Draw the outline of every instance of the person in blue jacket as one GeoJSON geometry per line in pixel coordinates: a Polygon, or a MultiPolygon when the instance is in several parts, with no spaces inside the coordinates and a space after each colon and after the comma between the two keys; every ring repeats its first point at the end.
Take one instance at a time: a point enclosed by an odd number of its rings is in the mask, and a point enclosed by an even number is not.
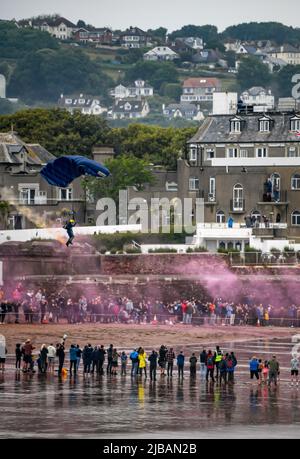
{"type": "Polygon", "coordinates": [[[73,228],[76,224],[75,220],[72,218],[65,223],[65,224],[63,228],[66,229],[69,238],[68,241],[66,243],[67,248],[71,243],[71,245],[73,244],[74,236],[73,228]]]}
{"type": "Polygon", "coordinates": [[[249,361],[250,377],[252,381],[254,377],[255,376],[258,381],[259,379],[259,363],[258,359],[255,356],[249,361]]]}
{"type": "Polygon", "coordinates": [[[74,369],[74,375],[76,375],[77,369],[77,348],[72,344],[69,351],[70,363],[70,375],[72,375],[72,369],[74,369]]]}

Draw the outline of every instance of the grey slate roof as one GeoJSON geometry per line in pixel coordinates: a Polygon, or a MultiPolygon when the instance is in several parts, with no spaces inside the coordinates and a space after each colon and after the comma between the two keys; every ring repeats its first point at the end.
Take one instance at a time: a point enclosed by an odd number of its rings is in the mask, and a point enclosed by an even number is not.
{"type": "Polygon", "coordinates": [[[23,149],[27,154],[27,164],[32,165],[43,165],[52,160],[55,159],[55,156],[48,152],[45,148],[38,144],[27,144],[22,141],[16,134],[12,133],[0,133],[0,163],[15,164],[20,164],[23,162],[20,154],[23,149]]]}
{"type": "Polygon", "coordinates": [[[294,132],[290,132],[290,119],[294,116],[293,114],[271,113],[268,112],[268,116],[275,122],[270,132],[266,133],[259,132],[259,119],[265,116],[261,113],[259,114],[252,114],[247,116],[243,115],[238,117],[245,121],[245,125],[241,133],[230,133],[230,120],[236,116],[231,115],[227,115],[211,116],[206,119],[201,126],[198,131],[187,143],[250,143],[273,142],[277,143],[284,142],[300,142],[300,138],[296,136],[294,132]]]}

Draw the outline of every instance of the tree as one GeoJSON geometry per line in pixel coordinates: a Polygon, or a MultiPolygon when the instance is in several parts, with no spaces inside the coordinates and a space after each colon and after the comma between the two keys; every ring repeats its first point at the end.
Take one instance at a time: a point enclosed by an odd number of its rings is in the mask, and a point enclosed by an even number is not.
{"type": "Polygon", "coordinates": [[[279,44],[287,43],[298,44],[300,39],[300,32],[299,28],[295,28],[287,26],[281,23],[275,22],[252,22],[248,23],[244,23],[237,25],[231,26],[226,29],[225,30],[222,35],[224,39],[230,38],[245,41],[270,40],[274,41],[279,44]]]}
{"type": "Polygon", "coordinates": [[[174,40],[175,38],[188,37],[196,37],[203,38],[203,39],[206,43],[209,41],[218,39],[218,30],[216,26],[212,25],[196,26],[198,25],[185,25],[180,29],[175,31],[168,35],[170,40],[174,40]]]}
{"type": "Polygon", "coordinates": [[[8,116],[0,116],[0,131],[9,131],[12,124],[24,142],[33,143],[39,143],[54,155],[59,156],[65,154],[91,155],[92,147],[97,144],[105,144],[110,130],[105,120],[100,117],[91,115],[83,115],[79,112],[73,115],[64,110],[56,109],[34,109],[30,110],[24,110],[8,116]]]}
{"type": "Polygon", "coordinates": [[[243,59],[240,64],[238,72],[237,77],[238,82],[242,90],[246,89],[253,86],[268,86],[271,82],[272,77],[269,69],[267,65],[263,64],[259,59],[253,56],[248,57],[243,59]]]}
{"type": "Polygon", "coordinates": [[[124,79],[126,83],[130,83],[138,78],[148,81],[156,90],[160,89],[163,83],[178,83],[178,71],[174,63],[170,62],[158,62],[147,61],[143,62],[139,62],[126,71],[124,79]]]}
{"type": "Polygon", "coordinates": [[[292,97],[292,89],[295,84],[296,83],[292,83],[292,77],[297,74],[300,74],[300,65],[295,66],[293,65],[288,65],[284,67],[276,74],[275,80],[278,86],[278,90],[279,96],[284,97],[292,97]]]}
{"type": "Polygon", "coordinates": [[[229,68],[235,68],[236,61],[236,57],[237,57],[235,52],[231,50],[230,50],[226,52],[225,57],[226,60],[229,68]]]}
{"type": "Polygon", "coordinates": [[[8,222],[9,208],[10,207],[8,202],[6,201],[0,201],[0,229],[4,230],[7,229],[8,222]]]}
{"type": "Polygon", "coordinates": [[[59,45],[56,39],[52,37],[49,33],[30,28],[19,28],[11,22],[1,21],[0,24],[0,56],[3,58],[7,57],[8,59],[25,57],[26,54],[42,49],[58,49],[59,45]]]}
{"type": "Polygon", "coordinates": [[[29,53],[19,61],[10,81],[8,88],[8,92],[12,95],[22,97],[25,101],[32,102],[37,100],[42,101],[56,101],[61,93],[69,94],[73,94],[77,92],[85,92],[89,94],[96,95],[106,93],[108,88],[113,85],[112,80],[102,72],[99,63],[92,62],[88,56],[80,50],[68,49],[60,49],[56,50],[45,49],[29,53]]]}
{"type": "Polygon", "coordinates": [[[182,93],[182,87],[180,84],[172,83],[166,83],[168,84],[164,84],[162,89],[163,95],[164,96],[177,101],[180,97],[182,93]]]}
{"type": "Polygon", "coordinates": [[[163,43],[164,43],[166,38],[167,32],[167,28],[161,27],[160,27],[156,29],[150,29],[146,32],[155,40],[157,40],[163,43]]]}
{"type": "Polygon", "coordinates": [[[77,26],[79,28],[86,28],[86,24],[85,21],[84,21],[80,19],[79,21],[78,19],[77,26]]]}
{"type": "Polygon", "coordinates": [[[11,114],[15,112],[17,108],[15,105],[17,105],[12,103],[9,100],[0,98],[0,115],[11,114]]]}
{"type": "Polygon", "coordinates": [[[110,197],[118,203],[119,194],[119,190],[126,189],[130,186],[134,186],[140,191],[142,190],[145,184],[151,184],[154,182],[154,178],[147,162],[142,159],[138,159],[132,155],[123,155],[116,158],[107,160],[105,163],[106,167],[110,170],[112,176],[104,180],[91,179],[89,180],[84,180],[84,185],[90,194],[96,198],[103,197],[110,197]]]}

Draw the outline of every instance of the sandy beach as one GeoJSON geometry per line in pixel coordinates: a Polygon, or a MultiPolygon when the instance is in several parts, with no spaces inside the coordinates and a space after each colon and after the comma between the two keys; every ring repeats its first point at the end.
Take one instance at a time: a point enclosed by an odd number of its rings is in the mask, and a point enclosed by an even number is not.
{"type": "Polygon", "coordinates": [[[173,326],[161,325],[149,325],[95,324],[85,323],[87,324],[62,324],[40,325],[7,324],[1,326],[0,333],[5,336],[9,354],[13,352],[15,344],[24,342],[28,338],[32,339],[36,346],[58,342],[64,334],[68,335],[67,344],[75,343],[83,345],[89,342],[93,345],[100,344],[108,345],[112,343],[117,347],[127,349],[138,346],[149,347],[157,347],[163,344],[174,347],[192,345],[210,344],[258,339],[288,339],[300,332],[300,328],[237,326],[193,326],[178,324],[173,326]]]}

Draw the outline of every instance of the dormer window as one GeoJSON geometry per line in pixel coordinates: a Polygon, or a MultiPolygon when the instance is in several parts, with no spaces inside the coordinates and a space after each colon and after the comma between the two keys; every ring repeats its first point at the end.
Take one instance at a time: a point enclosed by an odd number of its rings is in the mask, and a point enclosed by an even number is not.
{"type": "Polygon", "coordinates": [[[240,133],[242,131],[243,121],[241,118],[235,117],[230,120],[230,133],[240,133]]]}
{"type": "Polygon", "coordinates": [[[294,132],[300,131],[300,116],[297,115],[290,119],[290,130],[294,132]]]}
{"type": "Polygon", "coordinates": [[[270,118],[266,116],[265,116],[259,119],[259,131],[262,132],[270,132],[273,122],[274,121],[270,118]]]}

